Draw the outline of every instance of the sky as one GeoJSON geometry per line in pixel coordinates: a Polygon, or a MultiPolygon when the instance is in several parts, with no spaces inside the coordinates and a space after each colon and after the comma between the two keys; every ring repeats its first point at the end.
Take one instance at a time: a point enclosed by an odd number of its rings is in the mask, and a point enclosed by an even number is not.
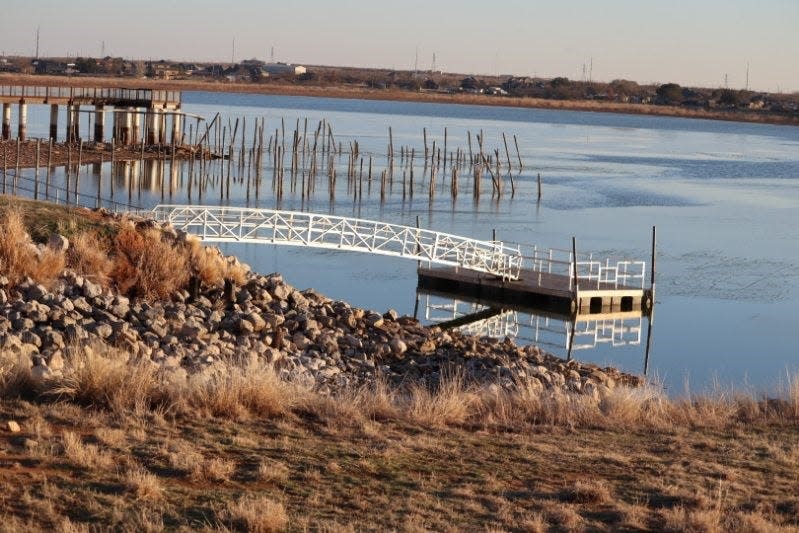
{"type": "Polygon", "coordinates": [[[604,82],[622,78],[645,83],[673,82],[688,86],[746,88],[748,65],[750,89],[777,92],[799,92],[799,0],[599,0],[476,0],[448,1],[408,0],[386,3],[364,0],[269,2],[262,0],[132,1],[98,0],[4,0],[0,22],[0,52],[9,55],[34,55],[37,31],[40,27],[39,50],[41,56],[119,56],[131,59],[225,61],[255,58],[269,61],[273,47],[275,60],[305,64],[413,69],[417,62],[420,70],[431,68],[434,55],[436,69],[467,74],[506,74],[547,77],[562,76],[579,80],[584,77],[604,82]]]}

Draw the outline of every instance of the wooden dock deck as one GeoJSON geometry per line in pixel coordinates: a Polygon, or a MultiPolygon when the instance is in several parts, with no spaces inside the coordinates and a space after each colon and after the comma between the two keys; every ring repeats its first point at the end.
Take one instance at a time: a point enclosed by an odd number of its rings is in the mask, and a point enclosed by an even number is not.
{"type": "Polygon", "coordinates": [[[469,296],[489,305],[546,310],[559,314],[603,314],[619,312],[648,312],[652,305],[652,295],[649,289],[625,286],[614,283],[605,283],[594,280],[580,280],[576,291],[569,276],[523,269],[518,280],[504,280],[493,275],[452,267],[418,267],[418,288],[439,293],[469,296]]]}
{"type": "Polygon", "coordinates": [[[88,86],[84,87],[65,87],[14,85],[0,85],[0,103],[7,104],[14,104],[22,102],[33,104],[66,105],[71,104],[100,106],[104,105],[128,107],[172,109],[180,109],[182,96],[181,91],[88,86]]]}

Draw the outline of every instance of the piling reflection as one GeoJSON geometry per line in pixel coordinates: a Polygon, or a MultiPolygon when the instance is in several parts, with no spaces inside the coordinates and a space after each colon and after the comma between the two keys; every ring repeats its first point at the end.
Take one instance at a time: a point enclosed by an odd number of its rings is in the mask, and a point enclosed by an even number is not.
{"type": "Polygon", "coordinates": [[[534,344],[556,355],[569,359],[575,358],[586,359],[611,358],[610,350],[623,349],[635,351],[643,345],[643,359],[640,371],[648,375],[653,323],[652,316],[638,311],[562,314],[540,309],[524,307],[499,307],[460,295],[456,295],[417,288],[415,312],[415,317],[426,323],[472,335],[502,339],[508,337],[520,344],[534,344]]]}

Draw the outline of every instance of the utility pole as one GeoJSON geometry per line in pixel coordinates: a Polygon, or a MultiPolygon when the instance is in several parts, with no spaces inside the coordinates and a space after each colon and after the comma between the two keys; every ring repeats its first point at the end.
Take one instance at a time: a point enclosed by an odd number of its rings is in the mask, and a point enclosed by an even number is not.
{"type": "Polygon", "coordinates": [[[36,49],[35,58],[39,60],[39,53],[40,33],[40,28],[41,27],[37,26],[36,35],[36,49]]]}
{"type": "Polygon", "coordinates": [[[234,64],[235,64],[235,36],[232,41],[232,46],[231,63],[234,64]]]}
{"type": "Polygon", "coordinates": [[[746,83],[745,87],[746,91],[749,91],[749,64],[747,61],[746,72],[746,83]]]}

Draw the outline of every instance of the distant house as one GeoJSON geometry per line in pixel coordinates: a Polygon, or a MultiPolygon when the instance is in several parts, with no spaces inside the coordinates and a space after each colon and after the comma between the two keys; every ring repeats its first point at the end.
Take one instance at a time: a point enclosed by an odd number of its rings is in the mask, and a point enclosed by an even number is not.
{"type": "Polygon", "coordinates": [[[171,65],[167,63],[162,63],[160,62],[152,65],[153,69],[153,78],[167,80],[172,79],[179,74],[179,70],[171,65]]]}
{"type": "Polygon", "coordinates": [[[14,65],[8,62],[7,58],[0,58],[0,72],[19,72],[20,69],[14,65]]]}
{"type": "Polygon", "coordinates": [[[305,74],[307,71],[306,67],[299,65],[290,64],[278,62],[279,63],[267,63],[262,67],[262,71],[266,74],[271,76],[282,75],[298,75],[305,74]]]}
{"type": "Polygon", "coordinates": [[[502,88],[500,87],[495,86],[491,87],[488,87],[485,91],[485,93],[489,95],[502,96],[507,96],[508,92],[502,88]]]}
{"type": "Polygon", "coordinates": [[[752,97],[747,107],[750,109],[757,110],[763,109],[767,106],[767,101],[765,95],[758,94],[752,97]]]}
{"type": "Polygon", "coordinates": [[[33,66],[36,74],[41,74],[58,75],[66,73],[67,65],[64,63],[56,61],[44,60],[39,59],[32,62],[32,66],[33,66]]]}

